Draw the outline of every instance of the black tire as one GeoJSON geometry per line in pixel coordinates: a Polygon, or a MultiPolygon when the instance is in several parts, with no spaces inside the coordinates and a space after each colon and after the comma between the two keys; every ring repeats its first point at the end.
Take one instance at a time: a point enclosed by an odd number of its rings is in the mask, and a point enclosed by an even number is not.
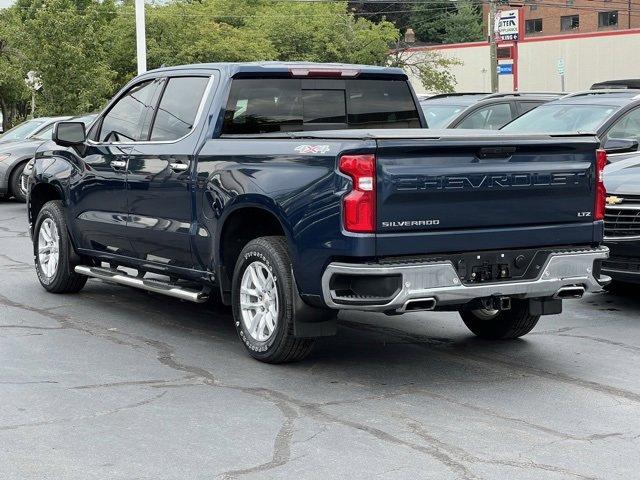
{"type": "Polygon", "coordinates": [[[10,195],[17,201],[22,202],[26,202],[26,196],[22,193],[21,186],[21,176],[26,165],[26,161],[16,166],[12,172],[10,176],[9,183],[10,195]]]}
{"type": "Polygon", "coordinates": [[[256,359],[266,363],[281,363],[299,361],[307,357],[311,350],[313,343],[312,339],[294,337],[295,296],[297,292],[292,275],[292,270],[286,242],[282,236],[259,237],[249,242],[241,252],[235,266],[232,284],[232,304],[234,320],[238,334],[250,355],[256,359]],[[278,312],[276,324],[270,336],[265,341],[259,341],[250,333],[243,320],[240,298],[241,294],[241,282],[245,272],[253,262],[259,262],[267,268],[273,277],[278,301],[278,312]]]}
{"type": "Polygon", "coordinates": [[[52,293],[76,293],[83,288],[87,280],[86,276],[75,273],[74,269],[77,264],[71,260],[74,256],[65,218],[62,202],[58,201],[50,201],[45,204],[38,214],[35,225],[33,241],[36,272],[41,285],[48,291],[52,293]],[[55,272],[51,275],[46,275],[38,253],[40,233],[43,223],[50,219],[56,226],[59,240],[58,245],[59,260],[55,272]]]}
{"type": "Polygon", "coordinates": [[[474,310],[461,310],[460,315],[465,324],[473,334],[481,338],[491,340],[502,340],[518,338],[530,332],[536,325],[540,319],[540,315],[529,315],[528,302],[517,299],[513,299],[511,305],[511,309],[502,311],[490,317],[474,310]]]}

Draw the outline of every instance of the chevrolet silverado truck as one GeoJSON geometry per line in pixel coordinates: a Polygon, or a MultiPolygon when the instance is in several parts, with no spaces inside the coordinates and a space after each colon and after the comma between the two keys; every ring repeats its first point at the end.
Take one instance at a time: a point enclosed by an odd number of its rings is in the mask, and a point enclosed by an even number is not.
{"type": "Polygon", "coordinates": [[[597,291],[608,279],[600,274],[600,263],[609,253],[602,243],[605,194],[601,174],[607,159],[594,136],[507,135],[490,132],[429,130],[403,70],[368,66],[290,63],[196,64],[153,70],[135,78],[116,95],[86,133],[82,122],[58,122],[51,141],[39,147],[28,181],[28,209],[38,281],[51,293],[79,292],[91,277],[199,303],[214,299],[232,307],[236,331],[251,356],[272,363],[300,360],[308,354],[315,337],[336,334],[338,310],[358,310],[394,314],[438,310],[458,311],[472,333],[487,339],[510,339],[529,333],[542,315],[560,313],[563,299],[581,297],[585,291],[597,291]]]}

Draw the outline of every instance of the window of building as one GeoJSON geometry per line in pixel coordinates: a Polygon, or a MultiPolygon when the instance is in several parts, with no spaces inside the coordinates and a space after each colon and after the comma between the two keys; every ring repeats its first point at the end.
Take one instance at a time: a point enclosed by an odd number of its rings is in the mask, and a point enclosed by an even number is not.
{"type": "Polygon", "coordinates": [[[525,22],[525,33],[529,34],[542,32],[543,28],[543,22],[541,18],[537,18],[539,19],[527,19],[525,22]]]}
{"type": "Polygon", "coordinates": [[[574,4],[574,0],[566,0],[566,5],[569,6],[573,6],[574,4]]]}
{"type": "Polygon", "coordinates": [[[561,16],[561,31],[567,31],[574,30],[579,28],[579,15],[571,15],[567,16],[561,16]]]}
{"type": "Polygon", "coordinates": [[[618,25],[618,11],[609,11],[605,12],[598,12],[598,27],[609,27],[618,25]]]}

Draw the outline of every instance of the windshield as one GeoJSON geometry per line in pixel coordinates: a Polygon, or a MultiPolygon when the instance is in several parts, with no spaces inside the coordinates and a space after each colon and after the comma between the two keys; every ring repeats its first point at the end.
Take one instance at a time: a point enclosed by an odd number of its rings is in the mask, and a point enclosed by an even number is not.
{"type": "Polygon", "coordinates": [[[52,137],[53,128],[53,124],[47,127],[46,127],[31,137],[31,138],[39,140],[50,140],[52,137]]]}
{"type": "Polygon", "coordinates": [[[437,105],[426,102],[421,104],[427,123],[428,128],[445,128],[450,122],[450,121],[466,108],[465,106],[457,105],[437,105]]]}
{"type": "Polygon", "coordinates": [[[572,133],[577,132],[594,133],[601,124],[605,122],[610,115],[620,108],[619,106],[600,105],[552,104],[547,104],[530,111],[503,127],[501,131],[517,133],[572,133]]]}
{"type": "Polygon", "coordinates": [[[3,140],[21,140],[27,138],[40,127],[46,123],[45,121],[41,120],[31,120],[24,122],[9,130],[5,134],[0,137],[3,140]]]}

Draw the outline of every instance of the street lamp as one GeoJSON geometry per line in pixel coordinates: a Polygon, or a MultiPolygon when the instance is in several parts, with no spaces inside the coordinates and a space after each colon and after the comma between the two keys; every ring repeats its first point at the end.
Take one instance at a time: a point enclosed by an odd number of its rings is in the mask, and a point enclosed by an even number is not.
{"type": "Polygon", "coordinates": [[[27,87],[31,92],[31,118],[35,117],[34,116],[35,110],[35,98],[36,92],[40,90],[43,86],[42,81],[37,72],[32,70],[27,73],[27,76],[24,81],[27,87]]]}

